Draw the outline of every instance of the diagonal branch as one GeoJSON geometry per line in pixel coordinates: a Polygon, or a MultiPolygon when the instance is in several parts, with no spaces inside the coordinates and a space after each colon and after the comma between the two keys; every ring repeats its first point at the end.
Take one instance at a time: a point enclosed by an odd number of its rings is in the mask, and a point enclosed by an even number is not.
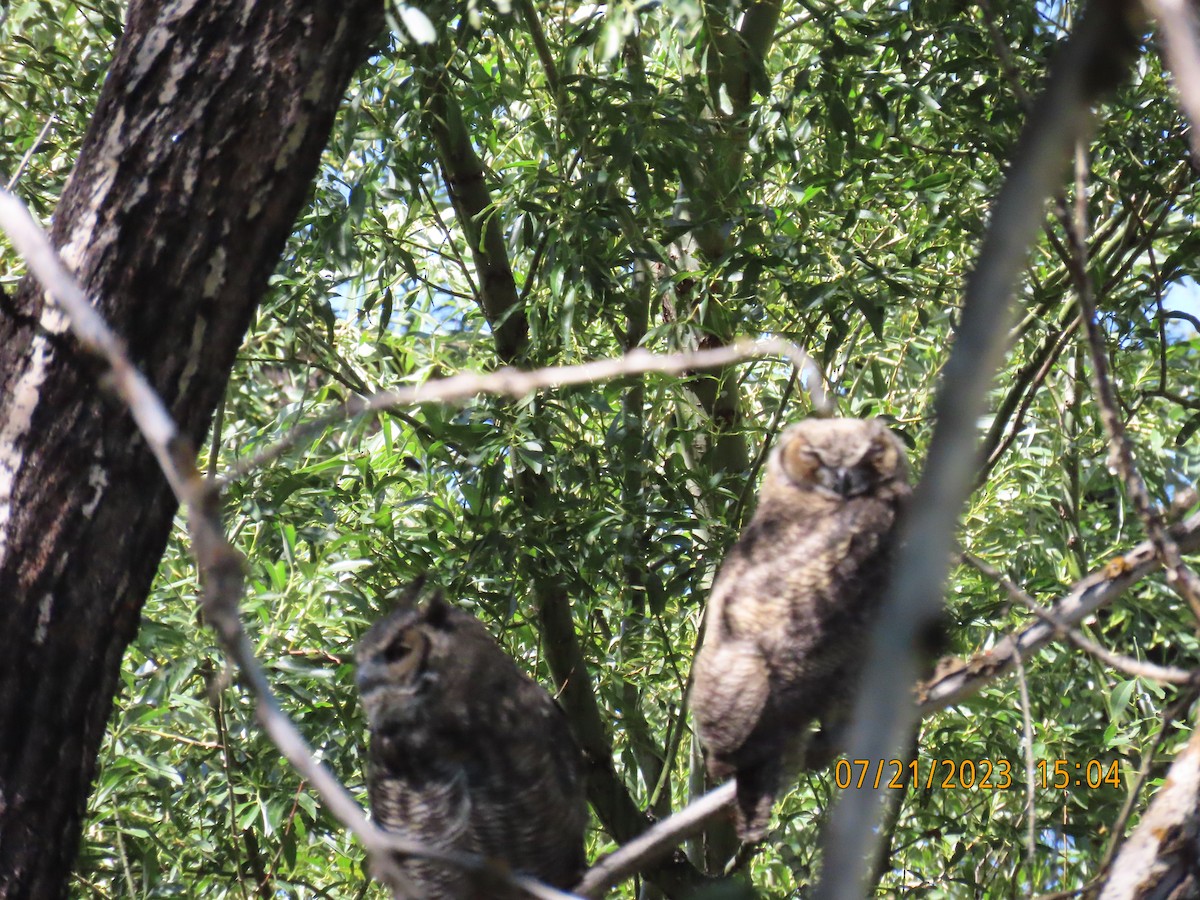
{"type": "Polygon", "coordinates": [[[1116,654],[1084,636],[1077,627],[1066,624],[1057,618],[1052,611],[1044,609],[1026,592],[989,564],[969,554],[964,554],[964,560],[983,574],[999,584],[1009,596],[1040,619],[1053,627],[1057,635],[1111,668],[1134,677],[1181,685],[1200,683],[1200,672],[1181,669],[1177,667],[1159,665],[1116,654]]]}
{"type": "Polygon", "coordinates": [[[685,839],[698,833],[733,803],[736,784],[730,781],[695,800],[677,813],[658,823],[592,866],[575,889],[578,894],[588,898],[600,898],[610,888],[654,864],[685,839]]]}
{"type": "MultiPolygon", "coordinates": [[[[999,193],[978,262],[967,283],[962,318],[936,399],[936,422],[923,477],[915,490],[910,515],[901,536],[904,547],[875,630],[848,740],[852,758],[887,759],[899,754],[918,717],[908,693],[920,670],[920,655],[939,627],[943,595],[958,519],[978,471],[977,423],[1004,350],[1013,317],[1013,295],[1042,220],[1047,199],[1054,194],[1077,141],[1092,132],[1092,105],[1122,77],[1137,45],[1131,4],[1118,0],[1094,0],[1055,62],[1045,90],[1031,113],[1014,156],[1014,164],[999,193]]],[[[841,794],[825,834],[822,876],[815,896],[825,900],[860,897],[864,878],[878,852],[877,821],[882,804],[876,790],[858,790],[841,794]]]]}
{"type": "MultiPolygon", "coordinates": [[[[1080,580],[1048,610],[1047,617],[999,640],[992,649],[978,654],[967,662],[943,667],[943,671],[921,685],[918,694],[918,711],[923,716],[967,699],[996,678],[1012,670],[1017,656],[1025,660],[1065,629],[1074,627],[1101,608],[1109,604],[1135,583],[1163,567],[1153,541],[1146,540],[1138,544],[1128,552],[1113,558],[1101,569],[1080,580]]],[[[1189,517],[1171,529],[1171,537],[1182,552],[1200,551],[1200,512],[1189,517]]]]}

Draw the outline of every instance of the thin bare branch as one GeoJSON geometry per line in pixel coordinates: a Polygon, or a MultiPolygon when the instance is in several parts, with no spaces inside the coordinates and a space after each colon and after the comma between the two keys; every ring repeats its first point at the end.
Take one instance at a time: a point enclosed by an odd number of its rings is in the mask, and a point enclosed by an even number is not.
{"type": "Polygon", "coordinates": [[[997,23],[995,13],[989,0],[980,0],[979,6],[988,29],[993,48],[1000,63],[1005,78],[1013,89],[1013,92],[1022,106],[1027,109],[1032,104],[1032,98],[1020,80],[1020,69],[1013,58],[1007,40],[997,23]]]}
{"type": "Polygon", "coordinates": [[[1200,681],[1200,671],[1182,669],[1177,667],[1163,666],[1114,653],[1084,636],[1076,629],[1062,627],[1056,622],[1052,622],[1066,640],[1098,660],[1105,665],[1128,676],[1163,683],[1182,685],[1195,684],[1200,681]]]}
{"type": "Polygon", "coordinates": [[[1078,629],[1061,621],[1050,611],[1045,609],[1004,575],[983,561],[965,553],[963,558],[973,567],[1002,586],[1011,598],[1053,627],[1058,635],[1111,668],[1133,677],[1166,683],[1183,685],[1200,683],[1200,672],[1150,663],[1114,653],[1083,635],[1078,629]]]}
{"type": "Polygon", "coordinates": [[[1177,310],[1163,310],[1161,314],[1165,319],[1175,319],[1187,322],[1195,331],[1200,332],[1200,318],[1183,311],[1177,310]]]}
{"type": "Polygon", "coordinates": [[[1194,399],[1186,397],[1176,392],[1164,389],[1159,389],[1148,392],[1148,396],[1153,396],[1160,397],[1187,409],[1200,410],[1200,399],[1194,399]]]}
{"type": "Polygon", "coordinates": [[[1014,664],[1017,675],[1023,729],[1022,733],[1021,748],[1025,763],[1026,787],[1025,810],[1026,822],[1026,865],[1029,879],[1033,879],[1037,834],[1035,792],[1036,788],[1031,705],[1024,667],[1018,655],[1014,664]]]}
{"type": "MultiPolygon", "coordinates": [[[[1016,654],[1024,660],[1065,630],[1069,630],[1101,608],[1109,604],[1135,583],[1163,567],[1152,541],[1147,540],[1138,544],[1127,553],[1114,557],[1101,569],[1079,580],[1047,613],[1053,622],[1042,619],[997,641],[991,649],[975,656],[968,661],[940,665],[941,671],[921,687],[918,693],[918,710],[922,716],[962,701],[998,677],[1012,670],[1016,654]]],[[[1171,530],[1172,537],[1182,552],[1200,551],[1200,512],[1189,517],[1171,530]]]]}
{"type": "Polygon", "coordinates": [[[280,457],[293,447],[338,423],[363,414],[426,403],[460,403],[482,394],[518,397],[542,389],[593,383],[619,377],[649,373],[678,374],[718,367],[754,358],[779,357],[787,360],[799,371],[802,382],[810,393],[813,410],[819,414],[828,414],[830,404],[826,394],[824,376],[815,361],[802,348],[781,339],[740,340],[718,348],[660,355],[643,350],[634,350],[621,357],[567,366],[558,366],[526,371],[507,367],[489,373],[469,372],[348,401],[330,413],[294,429],[272,446],[234,466],[224,480],[234,481],[280,457]]]}
{"type": "Polygon", "coordinates": [[[38,150],[55,121],[55,114],[49,116],[33,142],[22,157],[16,169],[5,186],[5,190],[12,191],[15,186],[20,179],[33,155],[38,150]]]}
{"type": "Polygon", "coordinates": [[[1013,388],[1005,399],[994,421],[992,429],[984,441],[984,450],[987,454],[987,460],[978,476],[977,483],[981,485],[1019,436],[1026,416],[1043,384],[1063,351],[1069,345],[1080,320],[1076,314],[1064,327],[1048,336],[1043,345],[1017,377],[1013,388]],[[1000,438],[1011,414],[1012,420],[1006,435],[1000,438]],[[1016,413],[1012,416],[1012,407],[1016,405],[1016,413]]]}
{"type": "Polygon", "coordinates": [[[591,867],[575,890],[580,896],[599,899],[611,887],[642,870],[669,853],[686,838],[698,833],[732,804],[735,794],[735,783],[730,781],[700,797],[675,814],[663,820],[591,867]]]}

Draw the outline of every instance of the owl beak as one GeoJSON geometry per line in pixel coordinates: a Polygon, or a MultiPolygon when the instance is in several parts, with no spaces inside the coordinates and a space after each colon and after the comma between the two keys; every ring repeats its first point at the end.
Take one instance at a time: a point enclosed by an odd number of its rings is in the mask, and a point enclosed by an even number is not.
{"type": "Polygon", "coordinates": [[[852,471],[845,468],[840,468],[836,472],[835,489],[841,496],[849,498],[854,491],[854,481],[852,471]]]}
{"type": "Polygon", "coordinates": [[[868,485],[860,468],[856,466],[836,468],[833,472],[831,489],[842,497],[849,499],[862,493],[867,489],[868,485]]]}
{"type": "Polygon", "coordinates": [[[361,694],[371,693],[382,685],[386,683],[386,673],[378,671],[378,667],[368,663],[360,663],[356,670],[355,677],[356,685],[361,694]]]}

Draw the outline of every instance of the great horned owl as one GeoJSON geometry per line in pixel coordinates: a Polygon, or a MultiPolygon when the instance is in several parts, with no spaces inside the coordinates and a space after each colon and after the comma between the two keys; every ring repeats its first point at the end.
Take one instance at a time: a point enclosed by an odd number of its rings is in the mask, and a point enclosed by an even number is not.
{"type": "MultiPolygon", "coordinates": [[[[367,783],[373,816],[383,828],[437,848],[480,854],[560,888],[572,887],[585,868],[584,838],[587,816],[580,755],[568,731],[564,715],[546,691],[518,669],[473,616],[449,605],[439,594],[418,605],[414,590],[389,614],[368,631],[357,648],[357,682],[370,729],[367,783]]],[[[462,870],[411,856],[400,863],[422,898],[454,900],[497,896],[493,886],[482,885],[462,870]]]]}
{"type": "Polygon", "coordinates": [[[694,663],[690,704],[712,777],[737,776],[737,833],[745,842],[762,839],[788,759],[800,750],[810,725],[820,719],[823,733],[837,732],[848,714],[869,631],[885,586],[897,513],[910,492],[904,447],[880,419],[809,419],[786,428],[770,456],[755,515],[721,565],[706,611],[706,633],[694,663]]]}

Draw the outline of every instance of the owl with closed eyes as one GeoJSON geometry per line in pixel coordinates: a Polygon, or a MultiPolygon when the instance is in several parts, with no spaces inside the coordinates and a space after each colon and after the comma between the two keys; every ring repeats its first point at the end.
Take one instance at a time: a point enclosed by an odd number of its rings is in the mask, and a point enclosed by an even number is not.
{"type": "Polygon", "coordinates": [[[910,494],[905,448],[880,419],[807,419],[785,429],[770,455],[755,514],[720,566],[706,610],[704,638],[694,662],[690,705],[711,776],[718,779],[736,777],[736,821],[739,838],[748,842],[761,841],[790,762],[802,753],[809,727],[819,722],[824,741],[834,741],[849,715],[872,626],[886,587],[897,517],[910,494]]]}
{"type": "MultiPolygon", "coordinates": [[[[363,637],[356,651],[356,680],[369,725],[367,786],[373,817],[382,828],[431,847],[481,855],[557,887],[571,888],[585,868],[584,835],[587,819],[582,762],[561,710],[549,694],[516,666],[475,617],[450,605],[438,593],[422,605],[412,590],[395,611],[378,621],[363,637]]],[[[460,869],[412,855],[399,861],[417,896],[434,900],[472,900],[505,895],[460,869]]]]}

